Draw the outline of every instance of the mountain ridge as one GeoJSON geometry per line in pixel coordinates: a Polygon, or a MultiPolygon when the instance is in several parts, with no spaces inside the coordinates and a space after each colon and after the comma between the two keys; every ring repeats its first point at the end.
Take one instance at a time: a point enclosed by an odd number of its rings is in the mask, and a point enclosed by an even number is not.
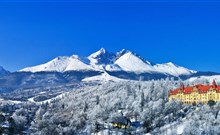
{"type": "Polygon", "coordinates": [[[87,57],[79,57],[78,55],[66,56],[61,56],[57,57],[50,61],[46,63],[38,65],[32,67],[28,67],[20,70],[17,72],[35,72],[50,71],[54,72],[79,71],[102,71],[100,72],[107,71],[122,71],[138,73],[156,73],[165,74],[178,77],[178,76],[185,75],[191,75],[197,72],[198,71],[191,70],[184,67],[178,66],[177,65],[170,62],[170,63],[155,64],[147,60],[133,52],[125,49],[122,49],[121,51],[113,53],[108,51],[103,48],[101,48],[101,49],[91,54],[87,57]],[[170,68],[168,72],[166,68],[170,68]]]}

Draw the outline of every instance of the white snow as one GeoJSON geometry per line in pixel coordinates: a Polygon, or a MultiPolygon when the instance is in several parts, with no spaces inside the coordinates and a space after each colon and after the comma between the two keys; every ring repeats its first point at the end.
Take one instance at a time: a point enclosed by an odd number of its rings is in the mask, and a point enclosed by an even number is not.
{"type": "Polygon", "coordinates": [[[89,59],[91,64],[97,64],[98,62],[96,58],[100,56],[102,54],[106,53],[106,50],[103,48],[100,49],[100,50],[96,52],[91,54],[91,55],[88,56],[88,60],[89,59]]]}
{"type": "Polygon", "coordinates": [[[36,102],[38,101],[34,101],[34,98],[36,97],[32,97],[28,99],[29,102],[33,102],[37,104],[49,103],[53,100],[56,99],[64,97],[62,96],[68,93],[70,92],[65,92],[53,98],[42,101],[36,102]]]}
{"type": "Polygon", "coordinates": [[[189,79],[185,81],[194,82],[202,82],[200,83],[207,81],[208,81],[210,85],[213,81],[214,79],[218,85],[219,83],[220,85],[220,75],[214,75],[212,76],[206,76],[192,77],[189,79]]]}
{"type": "Polygon", "coordinates": [[[22,103],[22,101],[12,100],[6,100],[9,102],[16,104],[22,103]]]}
{"type": "Polygon", "coordinates": [[[189,75],[195,73],[196,73],[196,71],[190,70],[186,68],[179,66],[176,65],[171,62],[169,62],[167,63],[154,65],[155,69],[160,72],[166,73],[174,76],[185,75],[189,75]]]}
{"type": "Polygon", "coordinates": [[[177,135],[182,135],[185,127],[185,122],[183,121],[179,122],[181,121],[174,121],[174,122],[170,124],[166,124],[166,125],[160,128],[160,130],[164,132],[164,135],[169,135],[173,134],[171,133],[172,129],[176,129],[176,131],[177,135]]]}
{"type": "Polygon", "coordinates": [[[104,48],[101,48],[101,49],[94,53],[93,53],[86,58],[90,61],[90,65],[95,69],[101,71],[105,71],[107,67],[108,70],[109,68],[109,71],[115,70],[117,70],[119,69],[115,66],[111,64],[114,62],[115,58],[115,56],[113,56],[107,52],[104,48]],[[112,67],[112,70],[111,69],[112,67]]]}
{"type": "Polygon", "coordinates": [[[32,102],[36,102],[34,100],[35,97],[31,97],[33,98],[29,98],[28,101],[32,102]]]}
{"type": "Polygon", "coordinates": [[[17,104],[22,103],[22,101],[12,100],[7,100],[0,98],[0,102],[6,102],[10,104],[17,104]]]}
{"type": "Polygon", "coordinates": [[[73,56],[69,58],[69,62],[65,70],[66,71],[77,70],[75,71],[82,70],[93,70],[90,66],[82,62],[78,57],[74,56],[73,56]]]}
{"type": "Polygon", "coordinates": [[[59,57],[58,57],[44,64],[32,67],[25,68],[19,71],[32,72],[49,71],[55,71],[59,72],[72,71],[89,70],[93,70],[92,67],[91,67],[82,61],[77,55],[74,55],[70,57],[65,56],[59,57]]]}
{"type": "Polygon", "coordinates": [[[185,122],[177,126],[177,134],[179,135],[183,134],[185,126],[185,122]]]}
{"type": "Polygon", "coordinates": [[[94,81],[100,81],[102,82],[115,81],[113,82],[118,81],[125,81],[125,80],[115,77],[109,75],[108,73],[104,72],[103,74],[96,76],[86,78],[81,81],[87,82],[94,81]]]}
{"type": "Polygon", "coordinates": [[[43,91],[38,94],[45,94],[47,92],[43,91]]]}
{"type": "Polygon", "coordinates": [[[155,70],[155,68],[151,65],[149,63],[145,62],[136,56],[131,52],[127,52],[127,53],[120,57],[115,63],[116,64],[122,68],[123,70],[133,72],[131,71],[136,72],[154,72],[155,70]]]}

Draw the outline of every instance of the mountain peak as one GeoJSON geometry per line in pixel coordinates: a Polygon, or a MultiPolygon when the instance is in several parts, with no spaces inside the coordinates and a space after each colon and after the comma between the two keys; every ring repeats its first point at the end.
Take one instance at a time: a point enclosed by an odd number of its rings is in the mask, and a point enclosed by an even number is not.
{"type": "Polygon", "coordinates": [[[88,56],[88,58],[91,62],[91,64],[106,64],[113,63],[113,62],[115,59],[115,55],[112,53],[107,52],[104,48],[102,48],[96,52],[91,54],[91,55],[88,56]]]}
{"type": "Polygon", "coordinates": [[[91,58],[96,58],[100,56],[101,55],[108,53],[104,48],[102,48],[100,49],[94,53],[93,53],[88,57],[91,58]]]}
{"type": "Polygon", "coordinates": [[[116,52],[116,55],[117,59],[120,58],[120,57],[128,52],[131,52],[125,49],[120,50],[122,51],[116,52]]]}
{"type": "Polygon", "coordinates": [[[116,59],[118,60],[114,63],[120,66],[123,70],[131,72],[133,71],[136,72],[153,72],[155,71],[154,67],[150,64],[151,63],[147,61],[141,58],[141,57],[130,51],[126,51],[125,55],[124,53],[120,58],[116,59]]]}
{"type": "Polygon", "coordinates": [[[21,70],[19,71],[24,72],[42,72],[40,71],[49,72],[54,71],[58,72],[73,71],[80,71],[93,70],[85,61],[81,60],[81,58],[77,55],[73,55],[69,57],[67,56],[61,56],[57,57],[50,61],[46,63],[32,67],[28,67],[21,70]]]}
{"type": "Polygon", "coordinates": [[[4,75],[9,73],[9,71],[5,70],[1,65],[0,68],[0,75],[4,75]]]}
{"type": "Polygon", "coordinates": [[[164,64],[172,66],[178,67],[178,66],[171,62],[166,62],[168,63],[164,63],[164,64]]]}
{"type": "Polygon", "coordinates": [[[137,54],[131,51],[127,50],[125,54],[127,53],[128,55],[132,55],[136,57],[137,57],[144,62],[149,65],[155,65],[153,63],[149,61],[137,54]]]}
{"type": "Polygon", "coordinates": [[[106,51],[104,48],[100,48],[100,50],[99,51],[103,53],[107,52],[106,51]]]}

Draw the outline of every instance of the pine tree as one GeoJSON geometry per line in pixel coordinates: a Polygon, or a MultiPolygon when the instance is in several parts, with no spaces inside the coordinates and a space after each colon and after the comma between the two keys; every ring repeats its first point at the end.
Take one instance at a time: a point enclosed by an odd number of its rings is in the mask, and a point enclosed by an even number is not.
{"type": "Polygon", "coordinates": [[[11,135],[13,135],[15,133],[16,123],[15,125],[15,121],[11,116],[8,120],[9,124],[8,134],[11,135]]]}
{"type": "Polygon", "coordinates": [[[83,112],[86,112],[88,108],[88,106],[87,102],[84,102],[83,112]]]}
{"type": "Polygon", "coordinates": [[[142,89],[141,94],[141,99],[140,103],[141,111],[143,111],[145,99],[144,98],[144,93],[142,89]]]}
{"type": "Polygon", "coordinates": [[[100,101],[98,94],[96,97],[96,105],[98,105],[100,101]]]}

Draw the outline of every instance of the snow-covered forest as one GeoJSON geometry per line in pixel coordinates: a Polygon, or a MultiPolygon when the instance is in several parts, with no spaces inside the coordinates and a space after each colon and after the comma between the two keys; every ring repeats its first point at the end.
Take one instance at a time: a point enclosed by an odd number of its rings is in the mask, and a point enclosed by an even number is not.
{"type": "MultiPolygon", "coordinates": [[[[93,86],[87,86],[80,88],[72,89],[70,92],[63,94],[59,97],[39,105],[38,109],[35,112],[33,119],[29,119],[25,114],[27,109],[23,108],[16,110],[12,117],[17,125],[23,125],[28,122],[30,123],[28,132],[35,135],[41,134],[42,135],[48,135],[63,134],[67,135],[78,134],[152,134],[175,135],[179,134],[188,135],[193,135],[204,134],[211,135],[220,134],[220,104],[218,103],[212,106],[199,104],[195,106],[183,104],[181,101],[174,101],[168,102],[168,91],[180,85],[181,81],[175,81],[168,78],[164,80],[142,81],[131,81],[109,82],[93,86]],[[140,126],[134,128],[134,127],[122,131],[113,129],[112,126],[112,121],[117,117],[122,115],[133,121],[140,122],[140,126]],[[97,122],[100,125],[97,129],[97,122]]],[[[184,83],[190,85],[196,82],[185,81],[184,83]]],[[[200,83],[208,83],[207,81],[201,80],[200,83]]]]}

